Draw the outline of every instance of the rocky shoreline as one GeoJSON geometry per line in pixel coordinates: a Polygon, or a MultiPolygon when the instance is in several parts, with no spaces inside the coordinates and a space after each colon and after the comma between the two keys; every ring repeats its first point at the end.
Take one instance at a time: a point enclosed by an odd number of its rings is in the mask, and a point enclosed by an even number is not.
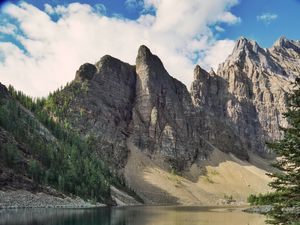
{"type": "Polygon", "coordinates": [[[263,206],[257,206],[245,209],[243,211],[248,213],[252,213],[265,214],[269,212],[272,208],[273,207],[269,205],[265,205],[263,206]]]}
{"type": "Polygon", "coordinates": [[[12,190],[6,191],[0,190],[0,209],[6,209],[29,208],[86,208],[103,207],[107,205],[96,203],[91,203],[84,200],[78,197],[73,198],[68,196],[56,196],[48,194],[41,192],[33,193],[26,190],[12,190]]]}

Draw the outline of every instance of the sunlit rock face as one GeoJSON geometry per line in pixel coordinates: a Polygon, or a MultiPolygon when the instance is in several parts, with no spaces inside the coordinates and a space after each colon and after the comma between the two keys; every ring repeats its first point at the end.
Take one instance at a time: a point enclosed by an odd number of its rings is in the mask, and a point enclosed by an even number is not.
{"type": "Polygon", "coordinates": [[[216,148],[227,153],[231,153],[242,159],[248,159],[248,152],[250,151],[265,157],[272,156],[266,146],[265,141],[280,138],[279,127],[288,125],[283,116],[287,106],[287,94],[292,88],[292,80],[299,75],[300,42],[281,38],[269,49],[263,49],[256,42],[241,38],[237,42],[232,54],[221,64],[216,72],[212,70],[208,72],[198,66],[194,69],[194,81],[189,92],[183,84],[168,74],[160,59],[145,46],[139,48],[135,67],[110,56],[105,56],[94,65],[86,64],[80,67],[73,82],[60,92],[75,96],[70,100],[65,119],[70,122],[71,126],[85,136],[92,134],[96,141],[96,154],[108,162],[112,169],[121,170],[125,167],[132,145],[150,158],[159,158],[173,168],[179,171],[187,169],[194,163],[200,163],[216,148]]]}
{"type": "MultiPolygon", "coordinates": [[[[287,106],[287,94],[292,88],[291,83],[295,77],[299,76],[299,42],[289,41],[284,38],[280,38],[270,49],[262,49],[256,42],[248,40],[244,38],[240,38],[236,43],[234,50],[224,63],[220,64],[216,75],[211,75],[202,70],[202,79],[201,75],[197,77],[192,85],[192,95],[196,106],[201,108],[209,114],[214,115],[210,118],[221,118],[235,135],[238,137],[242,148],[248,151],[252,151],[266,157],[270,153],[265,144],[267,140],[279,139],[281,134],[279,130],[279,126],[286,126],[287,122],[283,116],[287,106]]],[[[209,130],[214,137],[217,129],[213,127],[209,130]]],[[[229,138],[228,142],[233,142],[229,138]]]]}

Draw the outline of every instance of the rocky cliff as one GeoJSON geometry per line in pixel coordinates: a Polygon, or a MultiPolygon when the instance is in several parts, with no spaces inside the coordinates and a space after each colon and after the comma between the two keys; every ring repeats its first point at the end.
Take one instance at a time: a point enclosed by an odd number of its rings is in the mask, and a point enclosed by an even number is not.
{"type": "Polygon", "coordinates": [[[171,167],[181,170],[195,161],[196,158],[203,149],[201,149],[201,141],[197,134],[197,127],[193,126],[193,120],[196,115],[194,107],[189,92],[183,84],[168,74],[159,58],[151,53],[147,47],[141,45],[136,61],[136,75],[137,73],[135,103],[133,108],[132,129],[130,137],[134,143],[141,151],[145,151],[149,156],[153,156],[157,154],[163,157],[169,162],[171,167]]]}
{"type": "MultiPolygon", "coordinates": [[[[235,47],[231,55],[220,65],[216,75],[213,71],[209,74],[204,71],[195,72],[201,74],[196,76],[192,86],[192,96],[197,107],[201,108],[209,114],[211,119],[221,119],[236,137],[234,141],[231,139],[223,140],[221,144],[229,143],[229,149],[233,142],[240,145],[230,148],[238,150],[238,154],[247,151],[251,151],[265,157],[270,156],[270,153],[265,144],[266,141],[280,138],[280,134],[279,127],[288,125],[283,116],[287,106],[287,94],[292,87],[291,83],[296,76],[299,76],[299,42],[289,41],[285,38],[281,38],[269,49],[263,49],[254,41],[244,38],[240,38],[236,43],[235,47]]],[[[217,141],[220,136],[215,134],[220,130],[213,127],[209,130],[217,141]]]]}
{"type": "MultiPolygon", "coordinates": [[[[207,198],[205,204],[218,200],[223,193],[218,189],[218,197],[209,191],[215,189],[208,186],[215,182],[204,174],[214,170],[202,169],[206,165],[222,165],[223,161],[233,160],[234,164],[226,164],[226,168],[240,169],[251,180],[244,179],[239,190],[247,189],[246,193],[236,192],[236,197],[242,199],[251,192],[267,191],[267,179],[263,178],[263,171],[245,169],[247,164],[250,169],[253,158],[261,156],[260,162],[273,156],[266,146],[265,141],[280,138],[279,126],[286,126],[287,122],[283,116],[286,109],[288,92],[292,89],[292,80],[300,75],[300,42],[281,37],[270,49],[263,49],[254,41],[241,38],[237,41],[232,54],[221,64],[216,72],[212,70],[208,72],[197,65],[194,70],[194,79],[189,92],[184,84],[169,75],[160,59],[145,46],[139,48],[135,65],[130,65],[108,55],[103,57],[95,65],[86,63],[79,68],[73,81],[64,88],[49,95],[43,109],[57,122],[61,124],[67,129],[72,129],[88,140],[93,156],[103,162],[113,173],[123,178],[125,183],[147,203],[179,203],[178,199],[169,196],[170,193],[177,193],[176,188],[182,188],[189,183],[191,188],[187,192],[199,193],[199,199],[195,200],[191,194],[185,201],[195,204],[201,203],[203,196],[216,196],[207,198]],[[263,183],[263,188],[259,189],[251,186],[259,173],[258,181],[263,183]],[[169,186],[163,185],[166,179],[176,184],[169,186]],[[184,181],[173,173],[184,176],[184,181]],[[207,185],[207,191],[202,190],[207,185]]],[[[233,175],[234,179],[228,190],[233,191],[232,187],[240,177],[233,175]]],[[[220,178],[218,182],[227,186],[227,179],[220,178]]],[[[229,175],[221,167],[215,170],[229,175]]],[[[6,93],[5,87],[0,86],[0,92],[6,93]]],[[[218,172],[210,172],[216,177],[218,172]]]]}
{"type": "Polygon", "coordinates": [[[287,125],[283,115],[286,108],[287,94],[292,86],[291,82],[299,72],[299,42],[281,38],[269,49],[263,49],[255,42],[241,37],[237,42],[232,54],[220,66],[217,72],[212,71],[208,72],[198,66],[194,69],[194,81],[189,92],[182,83],[169,75],[160,59],[151,53],[147,46],[141,46],[138,52],[135,67],[108,56],[104,56],[96,65],[84,64],[77,72],[75,81],[61,92],[70,95],[70,90],[85,86],[85,90],[76,94],[74,98],[69,101],[69,107],[64,118],[69,120],[73,127],[86,135],[95,134],[99,154],[110,162],[113,168],[122,169],[126,164],[126,159],[130,153],[128,146],[128,141],[151,158],[160,157],[170,164],[170,168],[180,171],[190,167],[194,162],[206,159],[214,146],[224,152],[231,152],[242,159],[248,159],[248,151],[254,152],[264,157],[272,156],[265,144],[265,141],[280,138],[279,126],[287,125]]]}

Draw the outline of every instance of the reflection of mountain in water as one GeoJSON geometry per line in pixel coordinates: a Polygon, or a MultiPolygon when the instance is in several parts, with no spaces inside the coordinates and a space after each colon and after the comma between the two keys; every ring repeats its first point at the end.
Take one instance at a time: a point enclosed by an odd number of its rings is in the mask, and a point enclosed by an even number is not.
{"type": "Polygon", "coordinates": [[[153,225],[172,225],[176,224],[185,225],[244,225],[264,225],[264,216],[260,215],[243,213],[240,208],[226,208],[192,207],[174,207],[152,206],[144,207],[138,206],[140,207],[105,208],[91,209],[41,209],[7,210],[0,211],[0,225],[34,225],[38,224],[49,225],[153,225]]]}

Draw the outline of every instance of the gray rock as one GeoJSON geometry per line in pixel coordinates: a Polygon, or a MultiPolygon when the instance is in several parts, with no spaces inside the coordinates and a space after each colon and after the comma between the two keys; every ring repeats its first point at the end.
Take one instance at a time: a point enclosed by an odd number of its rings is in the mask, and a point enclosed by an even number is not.
{"type": "Polygon", "coordinates": [[[168,74],[159,58],[151,53],[147,47],[141,45],[136,61],[136,71],[137,75],[136,88],[136,98],[134,107],[132,124],[133,130],[131,137],[136,145],[140,150],[148,153],[149,155],[158,154],[162,155],[170,164],[175,169],[181,170],[194,161],[196,156],[201,149],[199,140],[195,134],[195,130],[192,124],[192,119],[195,114],[195,112],[191,97],[185,86],[180,82],[168,74]]]}
{"type": "Polygon", "coordinates": [[[259,47],[257,43],[243,38],[238,40],[235,48],[232,54],[228,57],[226,61],[220,65],[217,74],[227,81],[227,88],[229,95],[224,110],[226,111],[225,118],[232,126],[231,126],[239,136],[246,149],[258,153],[263,156],[267,156],[270,152],[266,147],[265,142],[268,140],[272,140],[280,138],[281,134],[279,130],[279,126],[286,126],[287,123],[283,116],[287,106],[287,94],[292,87],[291,83],[292,77],[286,75],[290,73],[282,65],[288,64],[289,60],[279,60],[273,57],[270,53],[271,50],[266,50],[259,47]]]}
{"type": "Polygon", "coordinates": [[[291,88],[291,81],[298,71],[299,49],[299,41],[291,41],[282,38],[269,49],[263,49],[255,42],[241,37],[237,42],[232,54],[219,67],[217,72],[212,71],[208,72],[196,65],[194,72],[194,79],[190,93],[182,83],[169,75],[160,59],[145,46],[139,48],[135,67],[109,56],[104,56],[96,65],[84,64],[77,72],[76,78],[69,87],[61,91],[66,94],[77,91],[70,103],[65,119],[71,123],[73,128],[79,131],[84,136],[93,135],[96,139],[96,154],[107,162],[115,171],[120,171],[126,165],[127,157],[130,152],[127,142],[133,142],[136,147],[151,158],[158,157],[169,163],[170,167],[179,171],[186,169],[192,164],[207,158],[209,154],[215,147],[225,152],[230,152],[242,159],[248,159],[248,150],[265,157],[273,157],[265,144],[266,140],[278,139],[281,135],[278,127],[288,125],[283,116],[287,106],[287,94],[291,88]]]}

